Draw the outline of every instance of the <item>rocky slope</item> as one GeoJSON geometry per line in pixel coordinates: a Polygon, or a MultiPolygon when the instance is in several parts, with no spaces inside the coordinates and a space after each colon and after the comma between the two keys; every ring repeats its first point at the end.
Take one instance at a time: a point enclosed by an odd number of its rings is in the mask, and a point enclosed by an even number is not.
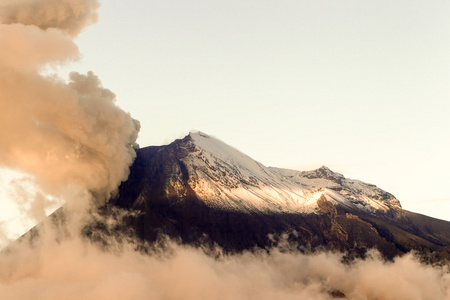
{"type": "MultiPolygon", "coordinates": [[[[450,257],[450,222],[435,219],[403,210],[395,197],[373,185],[350,179],[325,167],[306,172],[266,167],[217,139],[202,133],[193,133],[166,146],[156,146],[139,149],[128,180],[121,185],[118,197],[103,209],[106,214],[111,207],[118,207],[139,212],[125,221],[142,240],[153,241],[164,235],[179,238],[183,243],[218,245],[226,251],[234,252],[255,247],[266,248],[286,243],[302,252],[319,248],[345,251],[351,256],[362,256],[369,248],[378,248],[387,259],[414,249],[421,252],[428,259],[450,257]]],[[[93,228],[87,230],[88,235],[95,236],[93,228]]]]}

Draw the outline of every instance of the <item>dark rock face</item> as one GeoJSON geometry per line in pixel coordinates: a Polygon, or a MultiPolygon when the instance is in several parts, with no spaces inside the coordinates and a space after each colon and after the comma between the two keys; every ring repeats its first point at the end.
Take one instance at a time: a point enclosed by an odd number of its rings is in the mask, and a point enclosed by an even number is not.
{"type": "MultiPolygon", "coordinates": [[[[389,259],[412,250],[420,252],[423,258],[431,262],[443,258],[450,258],[450,222],[435,219],[398,208],[396,215],[379,212],[372,212],[332,203],[322,196],[317,202],[318,211],[314,213],[257,212],[233,211],[212,207],[199,198],[191,186],[192,179],[188,171],[188,167],[183,159],[191,149],[185,147],[186,138],[166,146],[150,147],[139,149],[128,180],[120,186],[118,198],[112,200],[108,207],[118,207],[128,210],[136,210],[141,212],[127,219],[128,227],[132,227],[139,239],[152,242],[164,235],[179,239],[183,243],[195,245],[218,245],[226,252],[232,253],[255,248],[269,249],[274,246],[287,245],[300,251],[308,251],[316,249],[327,249],[347,252],[349,258],[364,256],[368,249],[377,248],[385,258],[389,259]]],[[[339,184],[344,178],[336,175],[325,167],[309,173],[316,178],[329,178],[339,184]]],[[[388,193],[386,197],[394,197],[388,193]]]]}

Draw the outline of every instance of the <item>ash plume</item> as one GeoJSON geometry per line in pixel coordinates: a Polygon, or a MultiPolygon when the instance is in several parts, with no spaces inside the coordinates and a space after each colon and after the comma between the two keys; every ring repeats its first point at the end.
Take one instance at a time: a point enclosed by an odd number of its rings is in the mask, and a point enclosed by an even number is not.
{"type": "Polygon", "coordinates": [[[34,0],[3,0],[0,6],[0,19],[3,24],[12,24],[17,23],[27,25],[36,26],[44,30],[51,28],[55,28],[71,35],[77,35],[88,25],[95,23],[97,20],[97,9],[99,5],[98,1],[94,0],[42,0],[38,1],[34,0]]]}
{"type": "Polygon", "coordinates": [[[0,125],[4,129],[0,137],[0,165],[20,170],[33,176],[45,192],[59,194],[62,187],[74,186],[94,193],[97,199],[105,201],[114,193],[121,181],[128,177],[128,168],[135,156],[134,148],[140,124],[116,105],[114,93],[102,86],[98,77],[92,71],[85,74],[71,73],[68,83],[56,76],[42,76],[41,70],[51,64],[61,64],[79,57],[78,48],[71,37],[96,20],[96,9],[99,5],[97,1],[80,0],[50,0],[40,1],[17,0],[3,2],[1,6],[0,43],[0,125]]]}

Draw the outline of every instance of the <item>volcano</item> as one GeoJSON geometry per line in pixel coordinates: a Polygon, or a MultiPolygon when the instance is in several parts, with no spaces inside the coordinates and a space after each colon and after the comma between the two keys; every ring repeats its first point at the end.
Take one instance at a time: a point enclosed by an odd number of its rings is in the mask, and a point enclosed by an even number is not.
{"type": "MultiPolygon", "coordinates": [[[[400,202],[391,194],[372,184],[346,178],[324,166],[314,171],[300,171],[267,167],[221,141],[198,131],[164,146],[154,146],[138,149],[136,159],[131,167],[129,179],[121,184],[118,195],[103,210],[106,214],[113,207],[136,212],[127,218],[126,227],[142,241],[153,242],[164,236],[174,238],[185,244],[219,246],[223,251],[233,253],[256,248],[269,249],[286,245],[299,251],[332,250],[348,253],[349,257],[365,255],[369,249],[377,249],[385,258],[390,259],[413,250],[418,252],[429,261],[450,257],[450,222],[436,219],[402,209],[400,202]]],[[[95,237],[93,229],[102,227],[97,224],[86,231],[91,237],[95,237]]]]}

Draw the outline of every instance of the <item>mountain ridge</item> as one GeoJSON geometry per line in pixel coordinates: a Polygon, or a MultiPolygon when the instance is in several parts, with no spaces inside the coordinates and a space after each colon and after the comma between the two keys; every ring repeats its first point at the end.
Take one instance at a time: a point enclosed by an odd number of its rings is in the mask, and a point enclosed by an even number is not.
{"type": "MultiPolygon", "coordinates": [[[[184,138],[171,144],[185,150],[185,155],[178,157],[188,169],[190,186],[197,195],[212,206],[219,206],[223,209],[232,209],[269,211],[304,212],[313,212],[317,207],[316,202],[323,193],[331,201],[349,206],[359,206],[370,211],[382,210],[387,211],[393,211],[397,208],[401,208],[399,201],[392,195],[371,184],[367,184],[357,180],[348,179],[324,166],[316,170],[310,171],[298,171],[265,166],[234,148],[217,139],[200,132],[190,134],[184,138]],[[222,194],[229,200],[221,203],[214,202],[210,199],[221,198],[222,194]],[[265,201],[266,197],[272,201],[265,201]]],[[[183,196],[182,190],[178,196],[183,196]]]]}
{"type": "Polygon", "coordinates": [[[392,195],[371,184],[347,178],[324,167],[311,171],[298,171],[267,167],[222,142],[203,133],[192,133],[184,138],[165,146],[154,146],[138,149],[136,159],[130,170],[129,179],[120,186],[118,197],[110,201],[110,206],[139,211],[137,215],[129,220],[129,225],[140,240],[152,242],[165,235],[176,238],[184,243],[198,245],[218,245],[227,252],[244,251],[255,247],[267,249],[278,244],[281,236],[286,236],[301,251],[308,249],[331,249],[346,252],[356,256],[363,256],[370,248],[376,248],[388,259],[413,250],[421,252],[426,259],[450,258],[450,222],[436,219],[403,210],[398,200],[392,195]]]}

